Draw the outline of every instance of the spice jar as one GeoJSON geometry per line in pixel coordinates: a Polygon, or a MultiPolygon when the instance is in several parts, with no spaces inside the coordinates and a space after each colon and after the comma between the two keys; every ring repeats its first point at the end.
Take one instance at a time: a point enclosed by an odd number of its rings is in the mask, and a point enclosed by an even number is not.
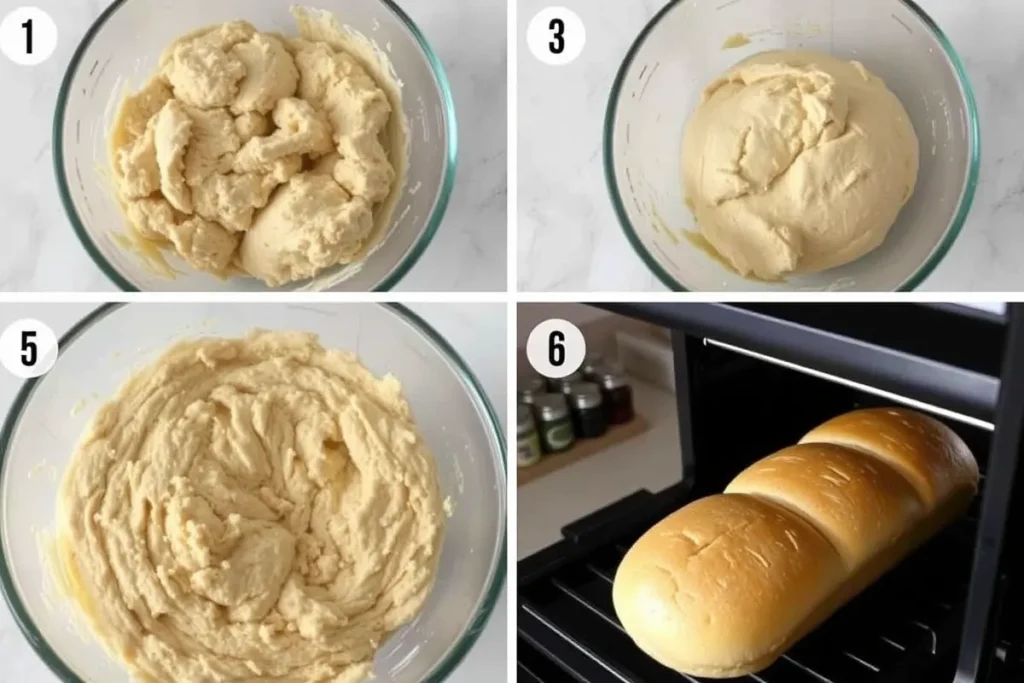
{"type": "Polygon", "coordinates": [[[541,460],[542,454],[539,436],[537,431],[532,408],[525,404],[519,404],[517,408],[517,457],[518,467],[528,467],[535,464],[541,460]]]}
{"type": "Polygon", "coordinates": [[[524,404],[531,406],[534,404],[536,397],[547,393],[547,385],[544,379],[536,375],[523,378],[520,378],[518,388],[518,402],[524,404]]]}
{"type": "Polygon", "coordinates": [[[598,353],[591,353],[586,355],[581,370],[585,380],[589,382],[594,382],[598,380],[601,372],[605,365],[602,355],[598,353]]]}
{"type": "Polygon", "coordinates": [[[574,383],[570,397],[570,403],[572,410],[572,417],[576,436],[582,438],[594,438],[602,436],[608,429],[608,419],[603,404],[603,399],[600,386],[594,383],[574,383]]]}
{"type": "Polygon", "coordinates": [[[540,435],[541,445],[545,453],[556,453],[564,451],[570,448],[574,441],[574,431],[569,408],[565,396],[561,394],[548,394],[537,398],[534,405],[538,419],[538,431],[540,435]]]}
{"type": "Polygon", "coordinates": [[[550,379],[548,381],[548,387],[550,392],[555,393],[562,393],[562,387],[566,384],[583,381],[584,378],[582,373],[577,371],[570,374],[562,378],[550,379]]]}
{"type": "Polygon", "coordinates": [[[570,380],[567,378],[560,380],[557,393],[559,393],[567,397],[567,399],[571,396],[575,387],[583,383],[583,380],[570,380]]]}
{"type": "Polygon", "coordinates": [[[614,369],[605,369],[601,376],[600,381],[605,409],[608,420],[611,425],[616,425],[630,422],[634,417],[633,392],[628,377],[624,372],[614,369]]]}

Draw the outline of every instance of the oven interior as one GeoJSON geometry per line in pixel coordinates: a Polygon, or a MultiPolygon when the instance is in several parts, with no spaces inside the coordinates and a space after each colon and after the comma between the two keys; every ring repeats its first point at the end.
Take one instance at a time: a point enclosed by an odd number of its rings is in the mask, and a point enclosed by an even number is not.
{"type": "MultiPolygon", "coordinates": [[[[880,406],[921,399],[922,386],[906,386],[898,397],[878,394],[877,387],[856,383],[870,377],[894,389],[902,374],[879,378],[870,353],[861,358],[868,366],[840,362],[848,376],[813,374],[826,358],[756,358],[761,341],[771,344],[773,325],[784,325],[788,333],[807,333],[823,337],[822,347],[838,340],[863,348],[901,354],[910,363],[919,362],[969,373],[966,379],[1000,379],[1013,309],[1003,319],[954,309],[928,310],[935,330],[919,329],[920,334],[958,331],[934,344],[921,343],[918,334],[907,334],[910,344],[902,343],[892,329],[857,332],[854,315],[837,315],[838,304],[820,309],[764,306],[723,307],[743,325],[724,324],[698,307],[724,308],[720,305],[682,304],[653,307],[625,304],[607,308],[673,328],[683,479],[660,491],[638,491],[563,528],[561,541],[521,561],[518,568],[518,668],[520,681],[650,682],[703,680],[666,669],[637,648],[622,629],[612,608],[611,589],[616,568],[627,549],[652,524],[689,501],[722,490],[735,475],[752,462],[796,441],[810,428],[838,414],[861,407],[880,406]],[[811,361],[812,365],[782,366],[779,362],[811,361]]],[[[1019,587],[1010,580],[1015,562],[1016,505],[1000,505],[1005,529],[1000,529],[993,549],[990,534],[978,534],[994,517],[992,500],[982,513],[990,483],[994,425],[1005,398],[988,407],[964,397],[974,415],[954,414],[944,405],[914,405],[946,423],[963,438],[977,458],[982,472],[981,489],[968,512],[845,606],[764,671],[737,680],[771,683],[854,683],[902,681],[1024,681],[1021,625],[1015,610],[998,607],[1020,603],[1019,587]],[[999,556],[987,602],[975,586],[986,578],[984,567],[975,568],[983,551],[999,556]],[[983,625],[969,627],[965,615],[970,600],[976,618],[978,602],[985,602],[983,625]]],[[[917,308],[886,312],[918,326],[917,308]]],[[[1001,455],[999,476],[1018,475],[1001,455]]]]}

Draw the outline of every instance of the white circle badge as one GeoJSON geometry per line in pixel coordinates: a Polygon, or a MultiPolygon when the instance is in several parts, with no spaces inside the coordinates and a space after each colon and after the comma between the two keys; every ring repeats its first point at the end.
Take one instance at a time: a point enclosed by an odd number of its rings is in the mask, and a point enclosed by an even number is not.
{"type": "Polygon", "coordinates": [[[0,336],[0,363],[12,374],[19,378],[25,379],[39,377],[49,371],[55,363],[58,355],[58,340],[53,331],[43,322],[33,319],[21,319],[9,325],[0,336]]]}
{"type": "Polygon", "coordinates": [[[568,376],[580,368],[586,356],[586,341],[581,331],[571,322],[561,319],[549,319],[538,324],[529,335],[526,348],[527,357],[534,370],[542,376],[552,379],[558,379],[568,376]]]}
{"type": "Polygon", "coordinates": [[[35,7],[20,7],[8,14],[0,24],[0,49],[12,62],[24,66],[34,66],[45,62],[55,51],[58,39],[58,29],[52,18],[44,11],[35,7]]]}
{"type": "Polygon", "coordinates": [[[527,31],[527,44],[534,56],[543,63],[556,66],[571,63],[581,54],[586,40],[586,32],[583,22],[575,12],[564,7],[548,7],[536,14],[530,22],[527,31]]]}

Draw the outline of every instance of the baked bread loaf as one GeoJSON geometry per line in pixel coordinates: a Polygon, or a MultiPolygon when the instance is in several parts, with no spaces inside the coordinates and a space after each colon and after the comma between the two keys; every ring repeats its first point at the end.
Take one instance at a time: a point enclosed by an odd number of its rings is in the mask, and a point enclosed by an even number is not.
{"type": "Polygon", "coordinates": [[[968,448],[952,430],[928,416],[902,408],[858,410],[832,419],[808,433],[799,443],[762,459],[741,472],[722,493],[694,501],[656,524],[631,547],[617,570],[613,588],[614,607],[625,630],[641,649],[664,665],[690,675],[720,678],[740,676],[766,668],[784,651],[967,508],[978,487],[978,465],[968,448]]]}

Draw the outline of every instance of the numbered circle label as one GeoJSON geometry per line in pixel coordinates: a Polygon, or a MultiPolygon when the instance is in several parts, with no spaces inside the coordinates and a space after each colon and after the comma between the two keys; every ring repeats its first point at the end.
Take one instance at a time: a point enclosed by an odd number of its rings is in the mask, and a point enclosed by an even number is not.
{"type": "Polygon", "coordinates": [[[559,379],[579,370],[586,355],[586,343],[582,332],[572,323],[562,319],[549,319],[537,325],[532,331],[527,342],[527,357],[534,370],[542,376],[553,379],[559,379]]]}
{"type": "Polygon", "coordinates": [[[54,52],[57,44],[58,32],[56,24],[47,13],[37,7],[20,7],[7,15],[0,24],[0,49],[11,61],[24,66],[34,66],[46,61],[54,52]]]}
{"type": "Polygon", "coordinates": [[[49,371],[56,361],[58,354],[58,341],[53,331],[43,322],[33,319],[24,319],[15,322],[7,327],[0,336],[0,361],[11,374],[23,379],[38,377],[49,371]]]}
{"type": "Polygon", "coordinates": [[[582,52],[586,39],[586,32],[582,21],[576,13],[564,7],[549,7],[535,15],[528,26],[527,35],[528,46],[536,58],[546,64],[553,65],[563,65],[574,61],[582,52]]]}

